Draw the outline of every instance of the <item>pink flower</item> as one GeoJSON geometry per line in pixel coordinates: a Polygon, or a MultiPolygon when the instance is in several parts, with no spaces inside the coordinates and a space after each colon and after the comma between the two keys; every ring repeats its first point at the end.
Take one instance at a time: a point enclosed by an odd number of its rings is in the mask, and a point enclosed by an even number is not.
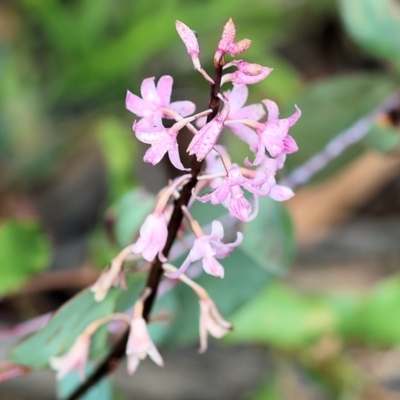
{"type": "Polygon", "coordinates": [[[214,59],[219,62],[222,57],[227,53],[234,57],[247,51],[251,44],[251,40],[245,39],[235,43],[235,37],[236,31],[235,26],[232,20],[230,18],[224,27],[223,31],[222,36],[217,46],[217,50],[215,54],[214,59]]]}
{"type": "Polygon", "coordinates": [[[60,380],[69,373],[75,371],[79,371],[81,379],[84,380],[85,376],[85,367],[88,359],[91,340],[90,335],[81,334],[77,339],[69,351],[62,356],[58,357],[51,357],[49,361],[51,368],[57,371],[57,379],[60,380]]]}
{"type": "Polygon", "coordinates": [[[257,142],[258,138],[256,133],[249,127],[241,123],[235,122],[230,120],[250,119],[258,121],[266,114],[261,104],[253,104],[244,107],[248,96],[248,89],[246,85],[240,84],[234,84],[232,91],[223,92],[228,99],[230,110],[229,114],[224,124],[238,137],[245,142],[249,144],[250,148],[254,150],[257,148],[257,142]]]}
{"type": "Polygon", "coordinates": [[[178,34],[182,40],[185,46],[187,51],[191,58],[194,66],[198,71],[201,67],[199,59],[199,55],[200,51],[198,41],[195,32],[186,25],[180,21],[176,21],[176,27],[178,34]]]}
{"type": "Polygon", "coordinates": [[[109,266],[104,270],[102,272],[100,276],[96,281],[94,285],[91,287],[91,291],[95,293],[94,297],[97,302],[102,301],[106,296],[111,287],[121,286],[125,290],[127,289],[127,285],[125,279],[125,272],[123,268],[123,261],[119,262],[121,260],[113,260],[109,266]]]}
{"type": "Polygon", "coordinates": [[[237,234],[237,238],[235,242],[226,244],[221,241],[224,235],[223,225],[215,219],[212,224],[212,230],[210,235],[201,235],[195,239],[193,246],[181,267],[176,272],[166,275],[170,278],[175,279],[185,272],[189,265],[192,263],[202,259],[203,268],[206,273],[223,278],[224,276],[224,268],[215,258],[223,259],[230,255],[234,248],[241,244],[243,237],[239,231],[237,234]]]}
{"type": "Polygon", "coordinates": [[[154,77],[144,79],[141,86],[141,98],[127,90],[126,99],[126,108],[130,111],[138,116],[153,120],[154,117],[163,118],[171,118],[170,116],[165,114],[162,109],[167,108],[179,113],[183,116],[187,116],[195,112],[195,104],[189,101],[184,101],[170,102],[173,82],[173,77],[165,75],[160,78],[156,87],[154,80],[154,77]]]}
{"type": "Polygon", "coordinates": [[[154,260],[158,253],[160,258],[164,258],[161,253],[166,243],[168,232],[167,226],[164,215],[161,213],[150,213],[147,217],[140,229],[140,236],[136,243],[131,246],[130,248],[132,252],[137,254],[141,253],[143,258],[149,262],[154,260]]]}
{"type": "Polygon", "coordinates": [[[137,138],[142,142],[152,146],[145,153],[143,160],[154,165],[158,164],[167,152],[170,160],[174,167],[180,170],[187,170],[180,161],[177,137],[179,132],[191,119],[190,117],[179,121],[169,128],[165,128],[159,118],[154,117],[154,124],[147,119],[143,119],[138,122],[134,121],[133,129],[137,138]]]}
{"type": "Polygon", "coordinates": [[[263,67],[258,64],[249,63],[245,61],[241,60],[235,60],[225,66],[225,68],[234,65],[238,68],[235,72],[226,74],[222,77],[221,84],[225,83],[230,82],[238,84],[254,84],[259,82],[265,79],[272,71],[272,69],[267,67],[263,67]]]}
{"type": "Polygon", "coordinates": [[[214,302],[210,299],[202,299],[202,297],[199,301],[200,305],[200,347],[199,352],[202,353],[207,349],[207,333],[210,333],[213,337],[217,338],[221,338],[226,334],[233,329],[233,325],[222,316],[216,306],[214,302]]]}
{"type": "Polygon", "coordinates": [[[277,201],[284,201],[289,199],[294,196],[294,192],[288,187],[276,184],[276,178],[275,178],[277,170],[282,168],[285,160],[286,156],[285,154],[280,154],[276,159],[270,158],[266,156],[265,157],[261,164],[261,168],[257,170],[255,179],[263,179],[265,176],[267,179],[264,185],[268,186],[270,190],[269,197],[277,201]]]}
{"type": "Polygon", "coordinates": [[[131,376],[135,372],[141,360],[145,359],[147,355],[159,366],[163,366],[163,360],[157,349],[151,339],[148,332],[145,320],[139,316],[134,316],[131,323],[130,332],[126,349],[128,360],[127,366],[128,372],[131,376]]]}
{"type": "MultiPolygon", "coordinates": [[[[235,120],[248,119],[259,121],[265,114],[264,107],[260,104],[255,104],[244,106],[248,97],[248,89],[246,85],[242,84],[233,84],[233,89],[228,91],[223,92],[223,94],[228,101],[230,111],[224,123],[234,134],[249,145],[251,150],[253,151],[257,150],[258,136],[253,129],[246,125],[235,120]]],[[[200,127],[204,126],[206,118],[200,118],[196,121],[196,125],[200,127]]]]}
{"type": "Polygon", "coordinates": [[[224,126],[224,122],[227,117],[229,113],[229,108],[228,103],[225,103],[223,109],[217,114],[215,118],[205,125],[200,130],[194,137],[189,145],[187,150],[190,156],[191,155],[195,154],[198,161],[202,161],[212,149],[216,144],[224,126]]]}
{"type": "Polygon", "coordinates": [[[259,137],[257,148],[257,154],[255,159],[253,165],[258,165],[263,159],[265,155],[264,148],[268,151],[273,158],[281,154],[289,154],[295,152],[298,148],[296,143],[292,137],[288,134],[289,128],[295,124],[301,115],[300,109],[296,106],[296,110],[293,115],[285,119],[279,119],[279,110],[277,104],[270,100],[262,100],[268,111],[268,121],[262,124],[259,122],[257,130],[259,137]]]}
{"type": "Polygon", "coordinates": [[[244,197],[244,193],[241,186],[255,195],[269,195],[271,189],[263,184],[267,183],[268,177],[260,180],[248,179],[244,177],[237,166],[232,166],[228,171],[221,185],[210,193],[199,196],[200,197],[195,196],[197,200],[203,202],[211,201],[212,204],[220,204],[226,201],[228,202],[228,208],[232,215],[243,221],[248,221],[250,217],[251,209],[249,201],[244,197]]]}

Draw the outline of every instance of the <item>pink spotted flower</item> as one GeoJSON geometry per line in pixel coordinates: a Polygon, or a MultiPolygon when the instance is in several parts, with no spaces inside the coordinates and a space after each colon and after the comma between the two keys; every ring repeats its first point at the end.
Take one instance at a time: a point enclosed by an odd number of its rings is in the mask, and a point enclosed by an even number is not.
{"type": "MultiPolygon", "coordinates": [[[[254,130],[239,120],[246,119],[257,121],[264,117],[265,113],[264,108],[261,103],[257,104],[253,104],[245,106],[248,96],[248,87],[243,84],[233,84],[232,90],[225,91],[223,94],[228,100],[229,108],[229,113],[224,123],[224,125],[230,129],[234,134],[250,146],[251,151],[257,150],[258,136],[254,130]]],[[[206,119],[204,116],[204,118],[200,118],[196,121],[196,125],[200,127],[204,126],[206,119]]]]}
{"type": "Polygon", "coordinates": [[[161,118],[171,118],[163,109],[169,109],[174,111],[183,116],[187,116],[193,114],[195,110],[195,104],[190,101],[177,101],[171,103],[170,99],[172,90],[173,80],[172,76],[165,75],[160,78],[156,86],[154,77],[144,79],[141,86],[141,92],[142,98],[128,91],[126,97],[126,108],[133,113],[140,117],[146,118],[152,121],[154,117],[161,118]]]}
{"type": "Polygon", "coordinates": [[[182,119],[169,128],[164,127],[160,118],[154,117],[153,123],[147,119],[143,119],[138,122],[135,121],[133,125],[133,129],[138,140],[151,146],[146,152],[143,158],[144,161],[155,165],[159,163],[166,153],[168,153],[169,158],[174,167],[180,170],[187,170],[183,165],[180,159],[177,137],[180,130],[189,122],[195,118],[190,117],[182,119]]]}
{"type": "Polygon", "coordinates": [[[237,238],[235,242],[226,244],[222,242],[224,231],[221,222],[214,220],[212,224],[212,230],[210,235],[202,234],[195,239],[193,246],[184,262],[178,270],[166,275],[170,278],[175,279],[184,273],[191,263],[202,260],[203,269],[208,274],[223,278],[224,276],[224,267],[218,262],[216,258],[221,259],[225,258],[230,255],[234,248],[241,244],[243,236],[239,231],[237,234],[237,238]]]}
{"type": "Polygon", "coordinates": [[[196,155],[197,160],[200,161],[204,160],[205,158],[211,151],[216,144],[224,126],[224,123],[229,113],[229,107],[228,102],[225,102],[223,109],[216,116],[216,117],[202,127],[199,132],[195,135],[188,147],[187,151],[189,152],[189,155],[196,155]]]}
{"type": "Polygon", "coordinates": [[[210,193],[199,196],[195,196],[197,200],[204,203],[210,200],[213,205],[226,202],[228,208],[231,214],[242,221],[248,221],[251,217],[251,206],[249,202],[245,197],[242,187],[251,193],[256,196],[260,195],[265,196],[269,195],[270,191],[270,187],[264,184],[268,181],[268,176],[260,180],[244,178],[238,166],[234,165],[228,169],[227,174],[222,183],[210,193]]]}
{"type": "Polygon", "coordinates": [[[296,142],[289,134],[289,128],[295,124],[301,115],[300,109],[296,106],[296,110],[294,114],[287,118],[283,119],[279,119],[279,110],[277,104],[270,100],[262,100],[268,111],[268,120],[264,123],[250,123],[250,125],[255,126],[258,134],[257,153],[253,165],[259,165],[265,156],[265,148],[273,158],[281,154],[289,154],[297,151],[298,149],[296,142]]]}

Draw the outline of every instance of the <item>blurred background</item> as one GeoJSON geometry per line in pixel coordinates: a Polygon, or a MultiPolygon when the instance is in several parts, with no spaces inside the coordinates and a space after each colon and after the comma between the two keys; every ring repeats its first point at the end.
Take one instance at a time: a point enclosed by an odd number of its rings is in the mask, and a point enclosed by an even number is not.
{"type": "MultiPolygon", "coordinates": [[[[282,118],[292,114],[296,103],[304,114],[291,132],[300,147],[298,153],[289,156],[280,180],[295,188],[296,196],[284,205],[292,218],[292,225],[288,222],[283,244],[297,247],[289,269],[271,267],[272,278],[261,292],[232,317],[237,330],[200,357],[193,346],[165,350],[166,368],[160,370],[146,362],[132,379],[121,368],[114,383],[117,395],[103,399],[238,399],[259,400],[400,399],[400,193],[399,123],[400,119],[400,2],[395,0],[134,0],[0,0],[0,327],[9,327],[52,311],[92,282],[120,247],[114,224],[127,203],[126,192],[143,185],[150,193],[158,191],[175,171],[165,162],[153,168],[141,162],[146,147],[135,140],[131,128],[134,116],[124,109],[126,89],[138,94],[144,77],[170,75],[174,78],[173,100],[193,100],[200,110],[207,107],[209,89],[200,75],[196,74],[173,25],[177,18],[198,32],[203,68],[212,71],[212,58],[224,24],[232,16],[237,29],[237,38],[253,39],[245,59],[275,69],[265,81],[250,88],[249,104],[268,98],[279,103],[282,118]]],[[[54,399],[55,384],[52,372],[42,372],[0,385],[1,399],[54,399]]],[[[3,360],[9,347],[17,340],[19,331],[2,330],[0,347],[3,360]]],[[[247,150],[232,136],[225,143],[238,161],[247,150]]],[[[133,201],[128,206],[133,214],[136,206],[133,201]]]]}

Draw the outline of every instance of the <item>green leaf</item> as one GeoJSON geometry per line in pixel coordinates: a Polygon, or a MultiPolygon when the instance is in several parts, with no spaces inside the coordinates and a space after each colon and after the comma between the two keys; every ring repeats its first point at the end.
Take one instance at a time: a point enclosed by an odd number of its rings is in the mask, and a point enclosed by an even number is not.
{"type": "MultiPolygon", "coordinates": [[[[11,351],[9,358],[16,363],[36,369],[46,367],[50,357],[62,355],[69,350],[79,334],[92,322],[116,311],[123,311],[135,302],[144,286],[144,277],[141,275],[135,275],[130,277],[129,282],[129,291],[124,291],[119,288],[114,288],[109,291],[107,297],[101,302],[95,302],[93,294],[90,290],[85,290],[73,298],[58,310],[46,326],[40,331],[14,347],[11,351]]],[[[105,347],[105,340],[101,343],[97,343],[98,348],[91,352],[93,357],[97,355],[92,353],[104,353],[105,347]]]]}
{"type": "Polygon", "coordinates": [[[138,232],[147,215],[154,209],[156,201],[155,196],[141,188],[136,188],[124,195],[121,200],[117,204],[115,210],[117,217],[115,225],[115,231],[118,244],[122,247],[125,247],[133,242],[134,237],[138,232]]]}
{"type": "Polygon", "coordinates": [[[51,255],[51,245],[40,226],[34,222],[19,222],[10,220],[0,225],[0,273],[1,277],[0,284],[0,296],[4,295],[17,290],[25,283],[28,278],[34,274],[42,271],[48,267],[51,255]]]}
{"type": "Polygon", "coordinates": [[[314,342],[323,335],[335,331],[338,323],[338,318],[331,308],[317,297],[299,295],[291,289],[279,283],[275,283],[267,288],[252,302],[234,316],[233,321],[235,330],[225,338],[230,343],[247,342],[265,344],[288,349],[295,349],[314,342]]]}
{"type": "Polygon", "coordinates": [[[360,339],[368,343],[382,345],[394,345],[400,343],[400,321],[398,317],[400,306],[400,278],[396,276],[386,280],[378,285],[367,295],[359,301],[359,305],[354,311],[343,323],[343,334],[352,339],[360,339]]]}
{"type": "MultiPolygon", "coordinates": [[[[86,394],[81,397],[81,400],[114,400],[113,389],[110,377],[105,377],[98,383],[94,386],[90,388],[86,394]]],[[[68,397],[82,382],[79,373],[73,372],[64,377],[62,380],[57,382],[57,398],[62,399],[68,398],[68,397]]],[[[86,369],[86,377],[94,370],[93,365],[89,364],[86,369]]]]}
{"type": "Polygon", "coordinates": [[[110,196],[110,201],[114,201],[131,188],[133,181],[133,161],[137,155],[136,146],[136,141],[133,136],[132,131],[126,124],[115,118],[108,117],[99,121],[96,131],[96,135],[102,151],[106,160],[108,180],[110,196]]]}
{"type": "Polygon", "coordinates": [[[384,126],[377,124],[375,124],[367,135],[366,140],[367,144],[373,148],[384,153],[387,153],[392,151],[399,147],[400,143],[400,131],[390,126],[384,126]]]}
{"type": "MultiPolygon", "coordinates": [[[[287,158],[285,165],[290,171],[302,164],[315,154],[323,150],[326,145],[335,137],[353,124],[359,119],[374,109],[399,86],[397,79],[377,74],[363,74],[337,77],[317,83],[305,89],[291,104],[297,104],[302,111],[302,115],[290,132],[295,139],[300,150],[287,158]]],[[[361,154],[364,149],[364,144],[356,144],[351,146],[333,161],[322,171],[316,175],[315,180],[323,179],[334,173],[361,154]]],[[[281,113],[282,117],[286,117],[294,113],[293,105],[281,113]]]]}
{"type": "Polygon", "coordinates": [[[259,214],[254,220],[244,225],[243,231],[244,239],[240,248],[255,264],[259,265],[274,274],[281,275],[286,272],[293,260],[295,247],[291,219],[282,204],[267,197],[259,198],[259,214]]]}
{"type": "Polygon", "coordinates": [[[400,6],[397,0],[340,0],[340,7],[341,15],[349,33],[361,46],[372,54],[382,58],[392,60],[400,69],[400,43],[398,39],[400,36],[400,6]]]}

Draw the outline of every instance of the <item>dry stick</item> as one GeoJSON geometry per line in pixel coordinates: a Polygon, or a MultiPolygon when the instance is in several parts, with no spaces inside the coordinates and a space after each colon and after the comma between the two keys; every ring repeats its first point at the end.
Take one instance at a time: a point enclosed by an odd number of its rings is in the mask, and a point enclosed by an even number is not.
{"type": "MultiPolygon", "coordinates": [[[[104,377],[115,370],[120,360],[124,357],[130,329],[126,329],[106,359],[101,363],[93,374],[69,396],[67,400],[77,400],[104,377]]],[[[175,201],[174,209],[168,227],[168,236],[163,252],[166,258],[175,240],[183,219],[182,206],[187,206],[191,197],[192,189],[197,185],[197,178],[202,168],[203,161],[199,162],[194,157],[191,167],[191,178],[187,184],[183,187],[179,199],[175,201]]],[[[157,294],[157,290],[163,273],[161,260],[157,257],[154,261],[149,274],[146,286],[151,289],[151,293],[145,301],[144,305],[143,316],[145,320],[148,320],[155,299],[157,294]]],[[[207,122],[210,122],[218,113],[220,101],[217,96],[220,90],[220,85],[222,73],[222,69],[221,62],[214,62],[215,72],[214,80],[215,84],[211,85],[209,107],[213,112],[207,116],[207,122]]]]}

